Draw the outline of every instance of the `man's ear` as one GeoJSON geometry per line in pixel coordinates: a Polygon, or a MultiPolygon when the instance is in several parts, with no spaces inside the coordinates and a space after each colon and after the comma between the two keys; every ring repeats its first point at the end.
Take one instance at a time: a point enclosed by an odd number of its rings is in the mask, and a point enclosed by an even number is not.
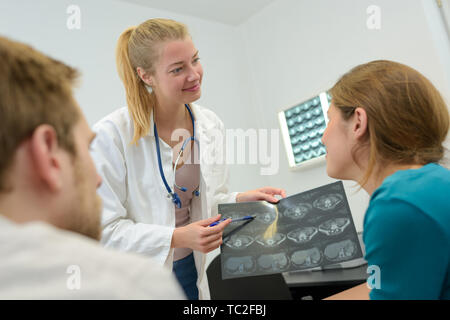
{"type": "Polygon", "coordinates": [[[30,152],[34,166],[34,171],[38,179],[52,191],[59,191],[63,186],[61,149],[59,146],[56,132],[52,126],[44,124],[37,127],[32,134],[30,141],[30,152]]]}
{"type": "Polygon", "coordinates": [[[359,107],[355,109],[353,119],[353,123],[352,130],[356,139],[360,140],[364,138],[366,134],[368,129],[367,124],[367,115],[366,111],[362,108],[359,107]]]}
{"type": "Polygon", "coordinates": [[[153,79],[149,72],[146,72],[143,68],[139,67],[138,66],[136,70],[138,75],[144,83],[151,87],[153,87],[153,79]]]}

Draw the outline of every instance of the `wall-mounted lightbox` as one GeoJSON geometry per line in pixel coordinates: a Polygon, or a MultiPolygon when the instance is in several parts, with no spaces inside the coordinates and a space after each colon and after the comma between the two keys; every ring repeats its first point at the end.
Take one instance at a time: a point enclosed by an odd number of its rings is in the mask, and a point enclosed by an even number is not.
{"type": "Polygon", "coordinates": [[[278,113],[279,121],[284,142],[287,153],[290,168],[299,168],[303,167],[307,164],[317,163],[324,160],[326,152],[325,146],[321,142],[322,136],[328,122],[327,113],[328,108],[332,98],[328,92],[322,92],[317,96],[278,113]]]}

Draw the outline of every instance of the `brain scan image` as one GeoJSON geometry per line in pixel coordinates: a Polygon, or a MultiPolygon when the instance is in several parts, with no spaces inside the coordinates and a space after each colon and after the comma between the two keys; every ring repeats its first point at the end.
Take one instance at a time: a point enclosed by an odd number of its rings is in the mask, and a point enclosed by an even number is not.
{"type": "Polygon", "coordinates": [[[317,248],[310,248],[312,249],[295,251],[291,256],[291,261],[295,266],[304,268],[308,268],[318,266],[322,260],[322,255],[319,249],[317,248]]]}
{"type": "Polygon", "coordinates": [[[282,253],[267,254],[261,255],[257,260],[258,267],[263,270],[267,272],[281,272],[288,268],[289,266],[289,261],[288,257],[286,253],[280,252],[282,253]]]}
{"type": "Polygon", "coordinates": [[[254,272],[256,268],[256,264],[254,258],[250,256],[245,256],[241,257],[231,257],[226,260],[224,265],[225,269],[226,272],[233,275],[239,275],[246,274],[254,272]]]}
{"type": "Polygon", "coordinates": [[[325,248],[324,253],[327,259],[333,261],[337,262],[339,261],[350,260],[357,252],[357,247],[355,243],[351,240],[346,240],[335,243],[329,245],[325,248]]]}
{"type": "Polygon", "coordinates": [[[312,208],[313,207],[309,204],[305,203],[300,203],[295,206],[289,208],[284,211],[283,214],[286,217],[296,220],[303,218],[312,208]]]}
{"type": "Polygon", "coordinates": [[[266,238],[263,237],[265,236],[260,235],[256,238],[256,242],[260,244],[265,247],[272,248],[270,247],[275,247],[281,244],[286,238],[286,237],[284,234],[280,233],[275,233],[272,237],[266,238]]]}
{"type": "Polygon", "coordinates": [[[273,222],[276,218],[277,215],[276,212],[264,212],[266,213],[262,213],[256,214],[256,218],[254,219],[265,224],[269,224],[273,222]]]}
{"type": "Polygon", "coordinates": [[[334,209],[338,204],[342,202],[343,198],[343,196],[339,194],[330,194],[328,195],[324,195],[315,200],[313,204],[314,207],[321,210],[326,211],[334,209]]]}
{"type": "Polygon", "coordinates": [[[319,226],[319,231],[327,235],[328,236],[337,235],[343,232],[346,227],[350,224],[350,219],[346,218],[334,218],[336,219],[331,219],[327,221],[326,221],[319,226]]]}
{"type": "Polygon", "coordinates": [[[314,227],[307,227],[303,228],[295,229],[287,234],[287,238],[299,244],[308,242],[309,241],[318,233],[318,229],[314,227]]]}
{"type": "Polygon", "coordinates": [[[224,240],[224,244],[229,247],[233,249],[244,249],[251,245],[254,241],[254,238],[251,237],[247,235],[242,235],[236,234],[229,237],[228,237],[224,240]]]}

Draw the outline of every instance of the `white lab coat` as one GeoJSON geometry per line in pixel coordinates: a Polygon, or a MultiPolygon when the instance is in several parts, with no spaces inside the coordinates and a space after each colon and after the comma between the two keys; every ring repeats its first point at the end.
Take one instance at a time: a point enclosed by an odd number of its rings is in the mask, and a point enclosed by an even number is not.
{"type": "MultiPolygon", "coordinates": [[[[93,128],[97,135],[92,146],[92,153],[97,169],[103,180],[99,193],[103,200],[102,225],[103,229],[101,242],[107,247],[112,247],[125,251],[131,251],[150,256],[160,264],[172,268],[173,260],[173,250],[170,246],[173,232],[175,228],[175,207],[163,183],[159,172],[153,125],[153,114],[151,118],[150,132],[138,141],[138,146],[131,144],[134,132],[133,125],[128,109],[124,107],[103,118],[93,128]]],[[[237,193],[229,193],[227,188],[228,172],[225,162],[224,151],[225,132],[223,123],[214,112],[194,104],[190,104],[195,120],[196,137],[199,141],[200,149],[200,196],[192,198],[190,216],[191,222],[217,215],[217,203],[235,202],[237,193]],[[222,133],[223,140],[218,139],[218,132],[222,133]],[[202,155],[208,155],[209,159],[202,155]]],[[[194,250],[194,255],[198,276],[199,299],[210,299],[205,269],[205,254],[194,250]]],[[[163,140],[159,138],[163,169],[167,181],[173,190],[174,173],[172,168],[173,158],[173,150],[163,140]]]]}

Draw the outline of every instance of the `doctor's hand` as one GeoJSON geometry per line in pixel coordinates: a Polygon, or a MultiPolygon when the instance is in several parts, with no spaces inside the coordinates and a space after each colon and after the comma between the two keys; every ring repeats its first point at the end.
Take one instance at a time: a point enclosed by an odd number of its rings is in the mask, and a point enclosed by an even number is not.
{"type": "Polygon", "coordinates": [[[224,228],[231,222],[231,219],[225,220],[214,226],[210,227],[209,225],[221,219],[221,215],[220,214],[215,217],[194,222],[185,226],[176,228],[173,233],[171,247],[176,248],[188,248],[205,253],[209,252],[219,247],[222,243],[222,237],[224,228]]]}
{"type": "Polygon", "coordinates": [[[264,200],[272,203],[276,203],[280,200],[275,197],[275,195],[279,195],[283,198],[287,197],[284,189],[275,188],[271,187],[264,187],[258,189],[245,192],[237,194],[236,198],[236,202],[259,201],[264,200]]]}

